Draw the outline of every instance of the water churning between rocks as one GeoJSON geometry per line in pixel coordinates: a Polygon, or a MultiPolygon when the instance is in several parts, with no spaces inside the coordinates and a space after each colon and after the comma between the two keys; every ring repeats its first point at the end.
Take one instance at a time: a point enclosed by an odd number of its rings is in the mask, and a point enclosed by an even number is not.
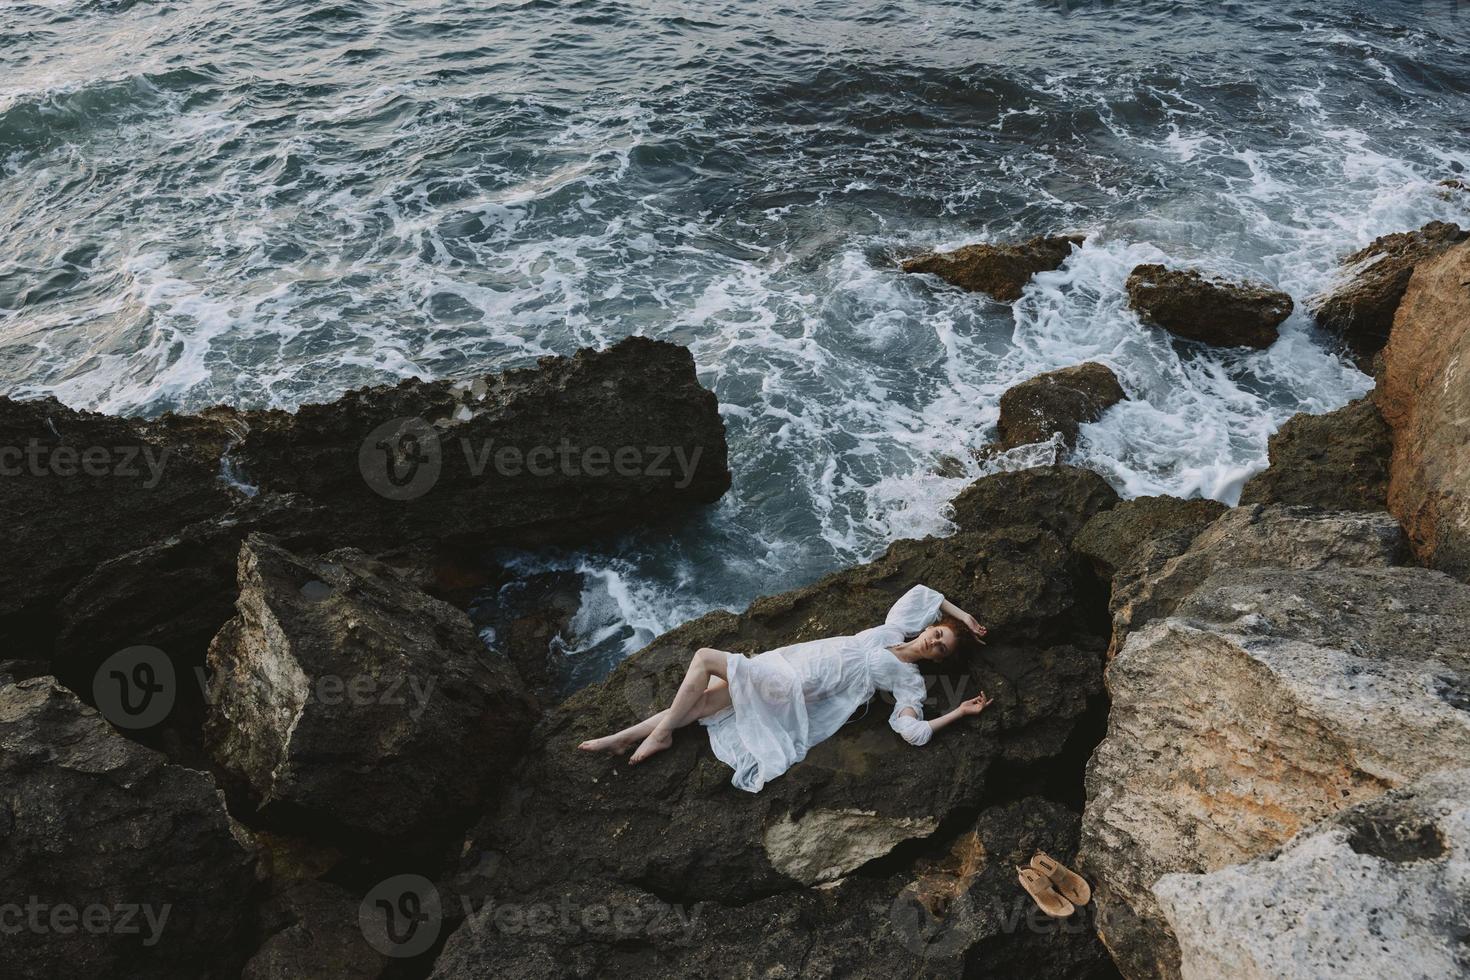
{"type": "Polygon", "coordinates": [[[945,502],[986,469],[1024,464],[1025,454],[979,463],[1005,389],[1040,372],[1095,359],[1113,368],[1131,398],[1083,429],[1071,460],[1100,471],[1125,496],[1160,493],[1234,501],[1245,479],[1265,465],[1266,437],[1296,411],[1327,412],[1371,386],[1311,320],[1311,300],[1332,282],[1340,257],[1380,234],[1470,216],[1470,194],[1440,184],[1470,174],[1470,5],[1454,0],[1296,4],[1027,0],[765,3],[434,0],[50,0],[6,5],[0,25],[0,377],[7,394],[138,416],[216,404],[293,407],[366,384],[490,372],[639,334],[687,344],[728,425],[735,484],[723,502],[688,525],[560,550],[499,556],[527,576],[553,569],[582,573],[582,602],[568,639],[581,677],[595,676],[657,633],[714,607],[734,607],[876,554],[892,540],[946,531],[945,502]],[[1187,264],[1287,290],[1298,308],[1269,350],[1221,350],[1178,342],[1129,313],[1123,282],[1139,262],[1187,264]],[[898,260],[930,248],[1074,231],[1090,237],[1060,270],[1038,275],[1013,307],[898,272],[898,260]]]}

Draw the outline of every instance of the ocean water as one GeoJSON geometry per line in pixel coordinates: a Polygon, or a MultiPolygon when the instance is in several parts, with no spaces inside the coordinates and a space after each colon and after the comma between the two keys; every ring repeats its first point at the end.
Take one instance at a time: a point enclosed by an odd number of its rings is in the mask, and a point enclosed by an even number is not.
{"type": "Polygon", "coordinates": [[[1094,358],[1113,366],[1132,398],[1084,431],[1073,460],[1099,470],[1124,494],[1168,493],[1234,500],[1244,479],[1264,465],[1266,437],[1293,412],[1331,410],[1370,388],[1303,311],[1351,248],[1431,219],[1470,220],[1470,195],[1438,185],[1470,171],[1470,1],[1316,3],[1005,0],[610,2],[603,0],[6,0],[0,25],[0,392],[132,415],[213,404],[295,407],[364,384],[496,370],[638,333],[687,344],[723,407],[736,478],[731,494],[676,534],[635,534],[574,550],[500,556],[525,571],[581,570],[586,594],[565,654],[575,678],[593,677],[656,633],[714,607],[733,608],[875,554],[894,539],[946,531],[945,502],[984,470],[966,452],[987,443],[1003,390],[1038,372],[1094,358]],[[1174,342],[1128,313],[1121,285],[1140,261],[1186,263],[1278,284],[1299,302],[1278,343],[1266,352],[1213,351],[1174,342]],[[897,259],[926,248],[1063,231],[1088,232],[1088,244],[1009,307],[896,272],[897,259]]]}

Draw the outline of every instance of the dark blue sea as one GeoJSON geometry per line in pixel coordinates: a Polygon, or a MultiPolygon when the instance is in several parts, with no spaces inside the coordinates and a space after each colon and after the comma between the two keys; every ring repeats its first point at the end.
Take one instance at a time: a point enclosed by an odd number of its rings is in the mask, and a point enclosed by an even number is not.
{"type": "Polygon", "coordinates": [[[727,499],[677,534],[639,534],[573,551],[506,556],[524,570],[581,570],[585,602],[567,641],[577,672],[590,677],[664,628],[870,557],[896,538],[945,532],[944,502],[986,469],[1026,464],[1025,452],[981,465],[966,452],[987,443],[1001,391],[1038,371],[1096,358],[1114,367],[1133,399],[1086,428],[1073,456],[1129,495],[1168,493],[1234,500],[1244,479],[1264,465],[1267,436],[1293,412],[1331,410],[1370,388],[1306,312],[1348,250],[1432,219],[1470,220],[1470,196],[1439,185],[1470,170],[1470,2],[1279,2],[992,0],[664,2],[428,0],[4,0],[0,15],[0,391],[129,415],[228,404],[290,407],[366,384],[492,371],[639,333],[689,345],[729,427],[735,483],[727,499]],[[1266,352],[1217,351],[1177,344],[1128,313],[1122,289],[1129,268],[1142,261],[1186,263],[1279,285],[1299,302],[1278,343],[1266,352]],[[931,247],[1065,231],[1092,235],[1062,270],[1041,275],[1013,308],[896,272],[897,258],[931,247]]]}

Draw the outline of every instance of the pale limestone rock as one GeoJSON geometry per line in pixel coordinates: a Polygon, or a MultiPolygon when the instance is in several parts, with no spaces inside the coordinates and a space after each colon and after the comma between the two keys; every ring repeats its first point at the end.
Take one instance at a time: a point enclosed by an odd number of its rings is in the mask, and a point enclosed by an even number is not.
{"type": "Polygon", "coordinates": [[[1152,887],[1165,873],[1206,873],[1266,854],[1317,821],[1437,769],[1463,764],[1470,755],[1470,588],[1442,574],[1418,568],[1352,568],[1337,566],[1315,570],[1241,569],[1217,571],[1167,617],[1131,635],[1107,671],[1112,705],[1107,736],[1089,762],[1080,864],[1095,879],[1099,929],[1126,976],[1179,976],[1179,951],[1152,887]]]}
{"type": "Polygon", "coordinates": [[[837,810],[810,810],[794,820],[789,814],[766,829],[763,840],[766,855],[776,869],[805,885],[812,885],[839,879],[867,862],[885,855],[901,842],[932,834],[939,824],[933,817],[886,817],[871,811],[849,809],[837,810]]]}
{"type": "Polygon", "coordinates": [[[1181,947],[1181,973],[1185,980],[1272,980],[1279,977],[1331,977],[1335,980],[1419,980],[1470,975],[1470,830],[1470,768],[1432,774],[1405,788],[1351,809],[1300,835],[1278,853],[1203,875],[1167,874],[1152,889],[1181,947]]]}

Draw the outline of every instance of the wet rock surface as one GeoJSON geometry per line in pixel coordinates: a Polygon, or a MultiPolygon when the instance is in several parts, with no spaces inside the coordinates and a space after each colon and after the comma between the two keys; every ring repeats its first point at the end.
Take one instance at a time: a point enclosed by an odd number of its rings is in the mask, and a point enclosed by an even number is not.
{"type": "Polygon", "coordinates": [[[1453,246],[1470,238],[1470,232],[1446,222],[1432,222],[1417,230],[1381,236],[1368,246],[1343,259],[1344,283],[1324,298],[1316,310],[1317,323],[1340,336],[1360,368],[1370,372],[1372,358],[1388,341],[1397,311],[1416,267],[1437,257],[1453,246]]]}
{"type": "Polygon", "coordinates": [[[997,446],[1003,450],[1045,441],[1060,433],[1063,446],[1075,446],[1081,425],[1099,420],[1107,409],[1127,397],[1112,370],[1100,363],[1089,362],[1041,374],[1009,389],[1000,397],[997,446]]]}
{"type": "Polygon", "coordinates": [[[1001,302],[1011,302],[1019,298],[1032,277],[1038,273],[1058,269],[1086,239],[1081,235],[1039,236],[1021,243],[973,244],[947,253],[929,253],[902,262],[903,272],[935,275],[946,282],[971,292],[982,292],[1001,302]]]}
{"type": "Polygon", "coordinates": [[[1241,283],[1207,277],[1196,270],[1172,270],[1156,263],[1136,267],[1125,282],[1130,304],[1145,323],[1158,326],[1179,337],[1216,346],[1270,347],[1278,338],[1278,328],[1294,310],[1294,302],[1288,294],[1257,283],[1241,283]]]}
{"type": "Polygon", "coordinates": [[[38,677],[0,686],[0,881],[23,921],[10,919],[0,951],[0,974],[20,978],[71,976],[225,977],[237,975],[252,921],[253,858],[245,840],[226,813],[222,796],[208,773],[172,765],[162,755],[127,740],[51,677],[38,677]]]}
{"type": "Polygon", "coordinates": [[[7,468],[16,471],[0,480],[0,513],[14,516],[7,530],[7,559],[0,568],[0,629],[16,647],[12,652],[46,660],[60,623],[54,604],[102,561],[149,546],[170,529],[221,516],[232,506],[232,495],[219,479],[218,445],[208,439],[180,439],[165,421],[146,423],[71,409],[50,398],[22,402],[0,396],[0,446],[5,447],[7,468]]]}
{"type": "Polygon", "coordinates": [[[1417,558],[1425,564],[1470,581],[1470,389],[1465,373],[1470,361],[1470,256],[1470,244],[1466,242],[1417,267],[1399,308],[1392,335],[1383,353],[1383,371],[1373,396],[1392,432],[1393,453],[1389,466],[1388,507],[1404,526],[1417,558]]]}
{"type": "Polygon", "coordinates": [[[233,555],[246,534],[255,529],[320,549],[353,545],[371,550],[521,544],[576,538],[669,519],[721,496],[730,484],[727,449],[714,395],[699,385],[689,351],[672,344],[632,337],[606,350],[544,359],[536,367],[461,381],[419,382],[353,391],[330,403],[304,406],[298,412],[214,410],[144,421],[70,410],[53,399],[22,401],[0,398],[0,445],[21,453],[21,472],[0,482],[0,511],[26,516],[13,527],[10,559],[0,571],[0,627],[24,655],[42,661],[56,657],[63,680],[85,687],[85,670],[124,646],[156,645],[186,668],[196,667],[233,594],[233,555]]]}
{"type": "Polygon", "coordinates": [[[1315,506],[1330,510],[1382,511],[1387,507],[1388,467],[1391,448],[1389,429],[1371,398],[1363,398],[1335,411],[1319,415],[1299,414],[1288,420],[1269,440],[1269,467],[1245,483],[1240,500],[1240,504],[1290,504],[1315,506]]]}

